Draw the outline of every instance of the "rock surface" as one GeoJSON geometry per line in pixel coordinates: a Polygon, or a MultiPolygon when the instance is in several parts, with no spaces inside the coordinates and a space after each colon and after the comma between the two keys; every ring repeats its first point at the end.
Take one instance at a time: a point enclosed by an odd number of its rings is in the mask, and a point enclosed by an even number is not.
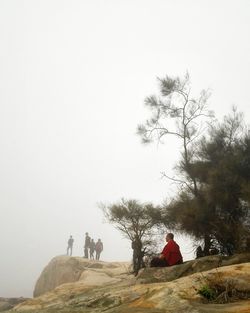
{"type": "MultiPolygon", "coordinates": [[[[102,285],[106,283],[114,283],[128,278],[129,268],[130,267],[129,263],[123,262],[110,262],[94,261],[78,257],[59,256],[52,259],[42,272],[36,284],[34,291],[34,297],[40,296],[46,292],[52,290],[58,286],[65,283],[74,282],[81,280],[87,285],[102,285]]],[[[214,256],[210,256],[186,262],[184,264],[175,266],[155,269],[156,268],[148,268],[142,269],[137,277],[137,283],[147,283],[171,281],[194,273],[208,270],[217,267],[242,263],[246,262],[250,262],[250,253],[246,254],[241,254],[230,257],[216,255],[214,256]]]]}
{"type": "Polygon", "coordinates": [[[12,308],[18,304],[23,302],[29,299],[21,297],[19,298],[4,298],[0,297],[0,312],[1,312],[12,309],[12,308]]]}
{"type": "Polygon", "coordinates": [[[62,256],[54,258],[46,267],[37,281],[35,292],[37,296],[14,307],[10,312],[35,313],[53,313],[57,312],[68,313],[99,313],[103,312],[112,313],[184,313],[250,313],[250,254],[243,254],[231,257],[211,256],[187,262],[181,265],[164,268],[148,268],[142,269],[136,279],[129,271],[129,263],[92,261],[80,258],[62,256]],[[208,279],[218,279],[224,285],[226,281],[232,283],[238,294],[244,294],[246,299],[232,303],[222,304],[212,304],[204,303],[204,298],[198,294],[198,290],[207,283],[208,279]]]}
{"type": "Polygon", "coordinates": [[[174,280],[178,278],[183,277],[190,275],[194,273],[206,271],[214,268],[236,264],[250,262],[250,253],[243,254],[239,254],[231,256],[226,256],[216,255],[204,257],[190,261],[184,262],[183,264],[170,267],[157,268],[146,268],[140,271],[139,275],[137,277],[137,281],[141,283],[165,282],[174,280]]]}
{"type": "Polygon", "coordinates": [[[81,280],[85,282],[88,285],[101,285],[105,283],[112,283],[117,282],[123,279],[128,275],[129,269],[130,264],[126,262],[110,262],[94,261],[79,257],[59,256],[52,259],[42,272],[36,283],[33,295],[36,297],[41,295],[48,291],[55,289],[58,286],[65,283],[74,282],[81,280]]]}
{"type": "Polygon", "coordinates": [[[204,283],[204,278],[217,279],[219,278],[221,282],[229,281],[234,281],[235,287],[238,291],[250,293],[250,263],[240,264],[222,267],[201,273],[197,273],[168,282],[141,284],[131,283],[131,280],[117,282],[108,286],[94,286],[87,285],[82,281],[64,284],[49,292],[39,297],[27,301],[17,306],[12,310],[15,312],[52,313],[56,312],[73,313],[97,313],[101,312],[114,313],[183,313],[207,313],[250,313],[250,299],[226,304],[210,304],[204,303],[204,298],[196,292],[204,283]]]}

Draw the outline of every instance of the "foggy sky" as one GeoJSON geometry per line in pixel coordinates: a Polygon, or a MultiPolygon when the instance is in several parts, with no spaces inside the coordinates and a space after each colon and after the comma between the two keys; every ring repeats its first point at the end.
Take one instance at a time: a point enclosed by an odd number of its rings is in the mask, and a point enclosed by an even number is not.
{"type": "MultiPolygon", "coordinates": [[[[52,257],[65,253],[68,236],[73,235],[75,242],[73,254],[83,256],[84,234],[87,230],[94,239],[102,238],[104,245],[103,260],[131,260],[130,244],[110,225],[103,223],[102,213],[98,207],[98,202],[113,203],[122,197],[138,199],[143,202],[151,201],[155,204],[161,204],[164,199],[172,195],[174,189],[167,181],[161,179],[160,171],[171,173],[179,154],[179,146],[175,139],[169,138],[165,145],[142,146],[136,132],[136,126],[147,118],[148,113],[143,104],[145,97],[158,91],[156,78],[168,75],[184,75],[188,69],[191,77],[193,94],[197,95],[202,88],[212,89],[210,105],[219,118],[228,113],[233,104],[243,111],[249,123],[250,117],[248,109],[250,97],[249,91],[250,49],[249,33],[250,25],[250,4],[248,0],[226,1],[174,0],[88,0],[84,1],[38,0],[21,1],[0,0],[0,169],[0,245],[1,249],[0,266],[0,296],[31,296],[35,282],[43,268],[52,257]]],[[[187,239],[178,238],[185,259],[192,258],[192,246],[187,239]]]]}

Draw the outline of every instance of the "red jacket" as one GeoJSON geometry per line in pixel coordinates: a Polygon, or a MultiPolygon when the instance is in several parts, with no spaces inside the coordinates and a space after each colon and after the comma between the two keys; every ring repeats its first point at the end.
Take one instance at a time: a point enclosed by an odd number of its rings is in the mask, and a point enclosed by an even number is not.
{"type": "Polygon", "coordinates": [[[167,244],[165,246],[161,254],[163,254],[168,263],[169,266],[174,265],[178,263],[182,263],[183,261],[182,256],[180,251],[179,246],[174,240],[169,240],[167,244]]]}

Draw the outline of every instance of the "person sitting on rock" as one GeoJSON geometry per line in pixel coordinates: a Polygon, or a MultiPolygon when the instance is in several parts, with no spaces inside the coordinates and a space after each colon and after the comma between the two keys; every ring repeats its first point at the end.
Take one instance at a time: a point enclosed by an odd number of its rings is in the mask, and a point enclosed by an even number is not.
{"type": "Polygon", "coordinates": [[[96,243],[95,245],[94,239],[91,239],[89,250],[90,254],[90,259],[94,259],[94,254],[96,243]]]}
{"type": "Polygon", "coordinates": [[[163,249],[159,257],[154,257],[151,261],[150,266],[153,267],[161,267],[170,266],[183,263],[183,259],[179,248],[179,245],[173,240],[174,236],[171,232],[166,235],[166,241],[167,243],[163,249]]]}
{"type": "Polygon", "coordinates": [[[70,238],[68,240],[67,255],[73,256],[72,255],[73,244],[74,240],[72,236],[70,236],[70,238]]]}
{"type": "Polygon", "coordinates": [[[102,244],[101,239],[98,239],[98,240],[95,246],[96,254],[96,260],[99,260],[100,259],[100,255],[103,250],[103,242],[102,244]]]}

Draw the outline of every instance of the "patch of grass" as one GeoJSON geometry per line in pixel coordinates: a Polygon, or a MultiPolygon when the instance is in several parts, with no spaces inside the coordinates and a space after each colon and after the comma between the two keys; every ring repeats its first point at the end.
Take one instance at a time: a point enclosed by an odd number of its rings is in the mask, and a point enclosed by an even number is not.
{"type": "Polygon", "coordinates": [[[236,281],[232,279],[224,279],[221,274],[217,271],[215,275],[209,276],[205,276],[201,274],[201,288],[197,289],[197,293],[203,296],[205,301],[215,303],[220,303],[220,304],[232,302],[243,299],[250,299],[250,291],[244,291],[237,290],[236,285],[236,281]]]}
{"type": "Polygon", "coordinates": [[[208,285],[204,285],[198,290],[198,294],[202,295],[204,297],[209,301],[211,301],[215,299],[216,297],[216,291],[208,285]]]}

